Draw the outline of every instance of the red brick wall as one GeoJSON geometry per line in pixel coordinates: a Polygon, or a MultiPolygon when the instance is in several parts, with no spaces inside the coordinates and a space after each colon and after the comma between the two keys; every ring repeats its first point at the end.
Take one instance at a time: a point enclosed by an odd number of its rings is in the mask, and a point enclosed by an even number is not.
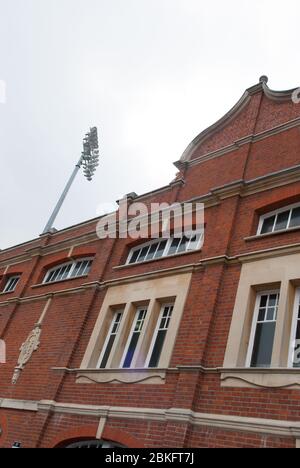
{"type": "MultiPolygon", "coordinates": [[[[5,278],[4,273],[8,259],[21,258],[21,262],[9,267],[8,274],[16,272],[23,274],[15,293],[0,295],[0,304],[9,300],[0,309],[0,337],[7,342],[7,363],[0,366],[0,398],[23,400],[54,400],[65,403],[148,408],[184,408],[204,413],[298,421],[300,417],[300,392],[295,390],[234,389],[220,387],[220,373],[206,373],[184,369],[168,373],[164,385],[109,384],[87,385],[75,383],[75,375],[52,369],[56,367],[79,368],[101,307],[106,291],[93,287],[81,290],[75,294],[54,295],[43,324],[40,348],[33,355],[15,386],[10,383],[18,359],[19,349],[38,320],[51,293],[79,287],[88,282],[100,282],[163,269],[197,263],[202,259],[225,255],[230,256],[300,242],[300,230],[275,236],[252,240],[244,239],[256,233],[259,214],[282,203],[300,200],[300,181],[294,183],[243,197],[235,195],[206,210],[205,244],[201,251],[119,269],[114,268],[125,262],[132,240],[112,240],[92,241],[80,245],[77,236],[95,233],[96,220],[33,241],[22,246],[0,252],[0,277],[5,278]],[[73,238],[76,245],[71,257],[93,255],[95,259],[88,278],[80,278],[49,285],[40,285],[47,267],[68,260],[69,251],[73,238]],[[58,251],[53,253],[48,249],[56,247],[58,251]]],[[[222,367],[240,273],[240,265],[212,264],[194,272],[180,327],[175,340],[170,366],[200,366],[218,368],[222,367]]],[[[300,133],[298,127],[250,144],[244,145],[228,154],[188,167],[184,175],[185,183],[181,188],[177,186],[142,198],[145,203],[183,201],[206,194],[216,187],[242,179],[246,181],[300,163],[300,133]]],[[[182,447],[292,447],[296,440],[248,432],[237,432],[177,423],[110,418],[106,423],[103,437],[128,446],[165,447],[175,446],[182,447]]],[[[15,441],[21,441],[23,446],[51,447],[83,437],[94,437],[97,431],[99,420],[92,417],[0,409],[0,423],[4,433],[0,436],[0,446],[10,446],[15,441]]],[[[208,139],[195,151],[193,158],[233,143],[236,139],[274,127],[300,116],[300,107],[287,103],[278,104],[257,93],[240,114],[224,129],[208,139]]]]}

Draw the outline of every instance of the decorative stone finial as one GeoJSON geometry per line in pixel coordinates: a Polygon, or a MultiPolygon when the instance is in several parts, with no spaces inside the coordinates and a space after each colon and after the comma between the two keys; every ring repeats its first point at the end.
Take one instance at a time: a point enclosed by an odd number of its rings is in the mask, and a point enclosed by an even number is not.
{"type": "Polygon", "coordinates": [[[267,84],[269,80],[267,76],[265,75],[264,75],[260,77],[259,81],[260,83],[264,83],[267,84]]]}

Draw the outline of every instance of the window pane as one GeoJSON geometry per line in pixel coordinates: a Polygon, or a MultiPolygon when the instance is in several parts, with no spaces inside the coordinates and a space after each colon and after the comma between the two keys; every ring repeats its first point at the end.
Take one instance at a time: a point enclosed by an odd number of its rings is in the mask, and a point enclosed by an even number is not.
{"type": "Polygon", "coordinates": [[[82,263],[83,262],[79,261],[77,262],[76,263],[74,270],[73,268],[72,275],[70,276],[75,277],[76,277],[80,275],[80,270],[82,267],[82,263]]]}
{"type": "Polygon", "coordinates": [[[275,309],[274,307],[270,307],[267,309],[267,313],[266,320],[269,321],[274,321],[272,320],[276,319],[275,314],[275,309]]]}
{"type": "Polygon", "coordinates": [[[167,241],[168,240],[163,240],[165,241],[161,241],[158,248],[154,258],[158,258],[162,257],[163,254],[166,247],[167,241]]]}
{"type": "Polygon", "coordinates": [[[113,346],[116,336],[115,334],[110,336],[107,346],[100,365],[100,368],[105,368],[107,363],[113,346]]]}
{"type": "Polygon", "coordinates": [[[189,250],[194,250],[198,249],[200,240],[202,236],[202,234],[200,233],[197,234],[191,237],[189,246],[188,247],[189,250]]]}
{"type": "Polygon", "coordinates": [[[4,292],[10,292],[14,291],[16,287],[19,280],[19,277],[11,277],[13,278],[9,278],[4,289],[4,292]]]}
{"type": "Polygon", "coordinates": [[[176,254],[178,247],[181,241],[181,238],[174,238],[172,242],[171,246],[168,252],[168,255],[176,254]]]}
{"type": "Polygon", "coordinates": [[[57,277],[58,277],[60,272],[60,268],[58,269],[53,272],[53,276],[51,278],[51,282],[56,281],[57,277]]]}
{"type": "Polygon", "coordinates": [[[118,333],[117,332],[121,321],[122,313],[117,313],[117,314],[112,330],[112,334],[118,333]]]}
{"type": "Polygon", "coordinates": [[[188,238],[184,236],[181,241],[181,242],[177,251],[177,253],[181,253],[186,251],[189,241],[189,239],[188,238]]]}
{"type": "Polygon", "coordinates": [[[131,337],[129,339],[129,343],[127,348],[126,349],[126,354],[122,367],[124,368],[128,368],[130,367],[138,342],[145,320],[147,312],[147,309],[138,309],[132,327],[131,337]]]}
{"type": "Polygon", "coordinates": [[[105,346],[105,350],[101,360],[101,354],[100,357],[101,361],[99,366],[99,364],[98,363],[99,368],[105,368],[106,366],[111,353],[112,348],[116,337],[120,326],[122,316],[122,312],[116,312],[113,319],[111,329],[108,333],[109,339],[105,341],[104,346],[105,346]]]}
{"type": "Polygon", "coordinates": [[[139,248],[138,250],[134,251],[131,258],[129,263],[131,264],[136,262],[140,252],[139,248]]]}
{"type": "Polygon", "coordinates": [[[130,341],[129,345],[124,362],[123,367],[124,368],[129,368],[131,364],[133,357],[138,341],[140,335],[139,331],[138,333],[133,333],[132,337],[130,341]]]}
{"type": "Polygon", "coordinates": [[[65,266],[61,268],[60,267],[59,273],[56,277],[56,281],[59,281],[67,278],[70,271],[72,265],[70,264],[65,266]]]}
{"type": "Polygon", "coordinates": [[[275,231],[286,229],[287,227],[290,211],[291,210],[280,213],[279,213],[277,217],[276,224],[274,230],[275,231]]]}
{"type": "Polygon", "coordinates": [[[276,322],[266,322],[264,323],[258,323],[257,325],[255,337],[252,357],[251,364],[252,367],[269,367],[271,363],[275,330],[276,322]]]}
{"type": "Polygon", "coordinates": [[[261,308],[260,310],[259,308],[258,322],[264,322],[265,320],[265,316],[266,310],[265,308],[261,308]]]}
{"type": "Polygon", "coordinates": [[[149,367],[157,367],[161,353],[163,346],[167,330],[159,330],[157,336],[152,353],[149,364],[149,367]]]}
{"type": "Polygon", "coordinates": [[[269,307],[275,307],[277,304],[278,296],[277,294],[273,294],[269,296],[268,308],[269,307]]]}
{"type": "Polygon", "coordinates": [[[138,260],[138,262],[140,262],[144,261],[146,256],[149,249],[149,246],[142,248],[140,256],[138,260]]]}
{"type": "Polygon", "coordinates": [[[289,227],[293,227],[300,226],[300,207],[293,209],[292,213],[289,227]]]}
{"type": "Polygon", "coordinates": [[[45,281],[47,282],[47,283],[52,281],[52,278],[54,274],[54,272],[51,272],[47,277],[45,281]]]}
{"type": "Polygon", "coordinates": [[[275,215],[265,219],[263,223],[262,229],[261,230],[261,234],[263,234],[273,232],[273,230],[275,219],[275,215]]]}
{"type": "Polygon", "coordinates": [[[159,327],[155,339],[149,362],[149,367],[157,367],[159,362],[165,339],[171,318],[174,307],[173,305],[167,305],[163,307],[162,313],[159,319],[159,327]]]}
{"type": "Polygon", "coordinates": [[[268,297],[267,295],[263,295],[262,297],[261,295],[260,307],[266,307],[267,303],[268,297]]]}
{"type": "Polygon", "coordinates": [[[151,260],[153,259],[159,244],[160,243],[155,243],[153,244],[152,244],[149,251],[147,256],[147,260],[151,260]]]}
{"type": "Polygon", "coordinates": [[[92,263],[93,263],[92,260],[88,260],[90,261],[87,261],[87,263],[84,273],[86,275],[88,275],[91,269],[92,263]]]}
{"type": "Polygon", "coordinates": [[[76,276],[80,276],[85,275],[85,272],[88,265],[89,261],[85,260],[86,261],[79,262],[81,263],[80,267],[76,276]]]}

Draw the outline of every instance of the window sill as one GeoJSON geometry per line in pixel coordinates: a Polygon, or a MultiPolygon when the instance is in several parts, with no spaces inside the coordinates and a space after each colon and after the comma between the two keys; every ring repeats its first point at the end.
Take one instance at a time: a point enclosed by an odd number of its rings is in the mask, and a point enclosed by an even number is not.
{"type": "Polygon", "coordinates": [[[0,296],[9,295],[10,294],[11,295],[15,293],[15,289],[14,291],[6,291],[0,292],[0,296]]]}
{"type": "Polygon", "coordinates": [[[202,249],[198,249],[196,250],[190,251],[177,254],[173,255],[164,256],[159,258],[154,259],[136,263],[119,265],[112,268],[115,270],[119,270],[127,268],[135,267],[141,265],[149,264],[153,263],[167,259],[175,258],[193,254],[202,252],[202,249]]]}
{"type": "Polygon", "coordinates": [[[279,235],[285,234],[296,231],[300,231],[300,227],[295,227],[290,229],[280,230],[275,232],[263,234],[255,235],[243,238],[245,242],[255,241],[255,240],[267,238],[279,235]]]}
{"type": "Polygon", "coordinates": [[[167,372],[173,371],[177,372],[177,369],[155,368],[143,368],[121,369],[118,368],[114,369],[78,369],[52,368],[56,371],[64,371],[68,373],[76,373],[76,383],[81,384],[152,384],[150,385],[164,384],[167,372]]]}
{"type": "Polygon", "coordinates": [[[295,389],[300,390],[300,368],[237,368],[235,369],[222,369],[221,376],[221,386],[224,387],[253,388],[269,388],[278,389],[282,388],[289,389],[295,389]]]}
{"type": "Polygon", "coordinates": [[[37,284],[31,286],[32,289],[48,286],[59,284],[67,282],[74,280],[76,280],[86,278],[88,277],[88,275],[84,275],[82,276],[76,277],[64,279],[64,280],[57,281],[45,283],[41,283],[37,284]]]}

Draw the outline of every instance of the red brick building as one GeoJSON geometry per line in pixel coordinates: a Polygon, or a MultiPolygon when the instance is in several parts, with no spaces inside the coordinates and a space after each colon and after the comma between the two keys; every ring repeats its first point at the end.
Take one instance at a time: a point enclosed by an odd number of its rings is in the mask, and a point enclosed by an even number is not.
{"type": "Polygon", "coordinates": [[[205,238],[204,245],[162,240],[98,239],[96,231],[97,220],[91,220],[0,252],[0,336],[6,345],[7,357],[5,364],[0,364],[0,447],[10,447],[17,441],[24,447],[62,447],[84,442],[131,447],[294,447],[300,445],[300,375],[296,340],[300,339],[299,291],[300,281],[300,106],[292,98],[292,91],[276,92],[269,89],[266,78],[262,77],[259,83],[246,91],[239,102],[222,119],[195,138],[176,165],[181,173],[167,186],[133,199],[139,202],[201,202],[205,204],[205,238]]]}

